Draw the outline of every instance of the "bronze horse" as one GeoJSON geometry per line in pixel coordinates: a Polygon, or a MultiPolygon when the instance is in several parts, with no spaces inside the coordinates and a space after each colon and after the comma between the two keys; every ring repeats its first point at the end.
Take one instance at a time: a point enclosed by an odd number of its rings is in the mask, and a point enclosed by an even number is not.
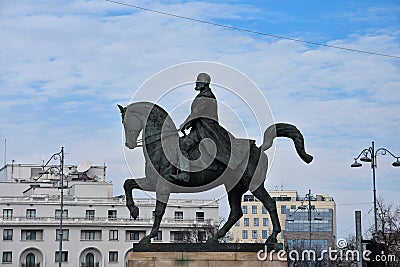
{"type": "MultiPolygon", "coordinates": [[[[274,124],[265,131],[262,147],[257,147],[254,141],[249,140],[249,155],[234,169],[230,169],[214,159],[205,169],[190,173],[190,182],[169,179],[169,174],[177,172],[176,162],[179,144],[178,130],[167,112],[158,105],[147,102],[137,102],[124,107],[118,105],[120,109],[125,133],[125,146],[131,149],[142,146],[145,158],[145,171],[146,177],[135,179],[127,179],[124,184],[126,203],[132,217],[136,219],[140,213],[133,200],[132,193],[133,189],[156,192],[156,204],[154,222],[150,233],[141,240],[140,244],[150,243],[152,238],[156,236],[167,205],[170,193],[187,193],[204,191],[223,184],[227,191],[230,210],[229,218],[225,223],[208,242],[218,242],[242,216],[241,201],[242,195],[249,190],[254,196],[260,200],[269,213],[273,226],[273,230],[266,242],[269,246],[277,243],[277,236],[281,231],[275,200],[269,195],[264,186],[268,164],[268,157],[263,151],[271,147],[274,137],[287,137],[293,140],[297,153],[304,162],[310,163],[313,157],[305,152],[303,136],[295,126],[283,123],[274,124]],[[142,145],[138,145],[138,138],[142,130],[142,145]]],[[[198,146],[189,153],[198,158],[203,154],[198,146]]]]}

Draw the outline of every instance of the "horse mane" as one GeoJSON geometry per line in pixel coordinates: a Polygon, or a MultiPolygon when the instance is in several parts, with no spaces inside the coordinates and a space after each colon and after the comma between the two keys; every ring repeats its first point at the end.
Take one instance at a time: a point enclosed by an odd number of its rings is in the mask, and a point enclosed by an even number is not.
{"type": "Polygon", "coordinates": [[[125,112],[130,112],[142,115],[145,115],[152,111],[154,108],[158,112],[164,116],[168,116],[168,113],[160,106],[154,103],[143,101],[139,102],[135,102],[128,105],[125,112]]]}
{"type": "MultiPolygon", "coordinates": [[[[176,130],[176,126],[166,110],[160,106],[154,103],[143,101],[136,102],[129,104],[126,108],[125,115],[131,114],[131,115],[145,119],[155,120],[156,119],[162,124],[164,124],[164,129],[169,130],[176,130]]],[[[146,121],[143,121],[143,124],[146,124],[146,121]]]]}

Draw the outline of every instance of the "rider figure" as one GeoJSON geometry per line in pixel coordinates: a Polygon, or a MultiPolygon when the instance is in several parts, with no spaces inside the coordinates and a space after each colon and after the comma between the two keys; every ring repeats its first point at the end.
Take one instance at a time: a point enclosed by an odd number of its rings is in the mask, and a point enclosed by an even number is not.
{"type": "Polygon", "coordinates": [[[190,159],[188,151],[200,143],[199,142],[205,138],[209,138],[216,144],[217,151],[215,159],[219,161],[227,166],[230,158],[230,140],[232,137],[224,128],[219,125],[218,120],[218,112],[217,101],[209,86],[212,78],[206,73],[201,73],[197,76],[195,90],[200,91],[192,103],[191,108],[191,113],[184,122],[180,125],[180,131],[185,135],[185,130],[191,128],[190,133],[182,138],[181,137],[180,146],[181,153],[178,153],[179,157],[179,168],[181,171],[175,176],[173,178],[187,182],[189,182],[190,176],[189,174],[190,168],[188,159],[190,159]]]}

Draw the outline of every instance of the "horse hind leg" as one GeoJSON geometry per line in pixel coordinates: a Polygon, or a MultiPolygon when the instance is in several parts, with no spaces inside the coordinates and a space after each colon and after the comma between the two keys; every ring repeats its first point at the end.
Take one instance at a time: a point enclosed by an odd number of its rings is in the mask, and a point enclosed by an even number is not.
{"type": "Polygon", "coordinates": [[[269,212],[273,227],[273,230],[271,234],[268,238],[266,242],[267,245],[272,245],[277,243],[277,235],[281,232],[281,228],[277,211],[276,205],[276,201],[270,196],[266,190],[263,185],[262,185],[252,192],[255,197],[259,199],[267,210],[269,212]]]}

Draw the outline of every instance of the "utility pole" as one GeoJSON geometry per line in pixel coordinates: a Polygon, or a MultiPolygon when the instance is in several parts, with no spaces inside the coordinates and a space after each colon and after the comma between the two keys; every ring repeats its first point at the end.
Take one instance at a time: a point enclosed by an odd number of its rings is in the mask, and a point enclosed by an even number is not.
{"type": "MultiPolygon", "coordinates": [[[[311,189],[309,189],[308,198],[308,211],[309,227],[309,250],[311,250],[312,236],[312,230],[311,209],[311,189]]],[[[311,267],[311,259],[309,259],[309,267],[311,267]]]]}
{"type": "Polygon", "coordinates": [[[355,211],[355,215],[356,233],[356,248],[358,252],[357,267],[362,267],[362,257],[363,253],[362,248],[362,236],[361,217],[361,211],[355,211]]]}

